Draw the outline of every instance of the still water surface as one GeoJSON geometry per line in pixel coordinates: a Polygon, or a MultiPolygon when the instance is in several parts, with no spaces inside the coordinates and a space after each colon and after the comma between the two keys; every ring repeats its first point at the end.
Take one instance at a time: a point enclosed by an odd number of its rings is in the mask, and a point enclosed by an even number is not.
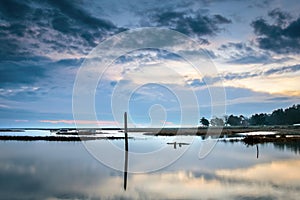
{"type": "MultiPolygon", "coordinates": [[[[234,143],[219,141],[211,153],[203,159],[198,158],[199,150],[203,142],[201,137],[195,137],[189,147],[178,160],[163,169],[150,173],[128,173],[126,190],[124,190],[124,173],[108,167],[94,158],[86,149],[82,142],[57,142],[35,141],[31,142],[11,141],[0,141],[0,199],[299,199],[300,193],[300,153],[300,144],[295,143],[288,145],[267,144],[258,146],[258,156],[256,146],[247,146],[240,142],[234,143]]],[[[182,151],[183,147],[166,144],[185,138],[165,137],[141,136],[129,140],[129,151],[140,153],[148,152],[163,147],[170,156],[178,151],[182,151]]],[[[125,145],[123,140],[98,140],[100,141],[88,141],[99,146],[104,146],[108,143],[112,143],[116,146],[121,148],[125,145]]],[[[131,159],[129,154],[128,165],[137,167],[145,165],[150,166],[156,163],[152,161],[131,159]]],[[[112,159],[124,163],[124,157],[111,157],[110,149],[106,149],[106,155],[112,159]]]]}

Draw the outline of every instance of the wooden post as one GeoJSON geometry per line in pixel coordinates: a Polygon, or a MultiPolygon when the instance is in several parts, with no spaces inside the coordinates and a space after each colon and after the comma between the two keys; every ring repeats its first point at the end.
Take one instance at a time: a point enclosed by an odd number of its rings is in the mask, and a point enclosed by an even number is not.
{"type": "Polygon", "coordinates": [[[124,127],[125,141],[125,151],[129,152],[128,151],[128,134],[127,119],[127,112],[125,112],[124,115],[124,127]]]}
{"type": "Polygon", "coordinates": [[[128,189],[127,188],[127,179],[128,163],[128,137],[127,122],[127,114],[125,111],[124,116],[124,126],[125,142],[125,155],[124,170],[124,190],[128,189]]]}

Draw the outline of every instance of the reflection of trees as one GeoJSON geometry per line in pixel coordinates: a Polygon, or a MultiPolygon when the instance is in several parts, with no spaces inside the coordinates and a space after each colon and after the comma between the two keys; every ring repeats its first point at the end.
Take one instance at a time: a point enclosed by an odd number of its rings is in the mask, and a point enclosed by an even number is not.
{"type": "MultiPolygon", "coordinates": [[[[295,153],[296,154],[300,154],[300,140],[291,140],[289,141],[284,142],[280,141],[278,142],[273,141],[272,143],[275,149],[282,151],[290,151],[295,153]]],[[[256,148],[256,157],[258,160],[259,156],[259,145],[267,144],[264,142],[252,142],[246,141],[246,143],[244,139],[244,144],[248,146],[246,147],[254,147],[255,144],[256,148]]],[[[234,142],[236,141],[231,141],[234,142]]]]}
{"type": "Polygon", "coordinates": [[[300,154],[300,141],[291,141],[287,143],[275,142],[273,144],[275,148],[280,150],[283,151],[289,150],[295,153],[296,154],[300,154]]]}

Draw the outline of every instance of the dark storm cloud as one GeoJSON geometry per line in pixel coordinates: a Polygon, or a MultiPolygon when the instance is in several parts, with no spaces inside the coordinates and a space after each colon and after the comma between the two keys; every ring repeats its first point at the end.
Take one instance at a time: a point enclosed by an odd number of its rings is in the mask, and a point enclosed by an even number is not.
{"type": "Polygon", "coordinates": [[[73,84],[78,67],[82,64],[83,59],[63,59],[56,62],[46,58],[32,58],[27,61],[22,60],[17,62],[9,61],[4,61],[0,62],[0,99],[19,102],[31,102],[38,101],[46,97],[51,98],[55,98],[58,94],[60,98],[70,98],[73,84]]]}
{"type": "Polygon", "coordinates": [[[0,26],[0,54],[1,58],[14,60],[14,57],[23,54],[27,56],[32,54],[35,56],[39,54],[43,55],[49,52],[54,52],[72,54],[77,53],[82,54],[86,54],[104,38],[112,34],[125,30],[116,26],[108,20],[100,18],[96,18],[83,9],[84,5],[80,4],[80,1],[65,1],[67,0],[54,1],[50,0],[46,1],[24,1],[4,0],[0,2],[0,15],[2,22],[0,26]]]}
{"type": "Polygon", "coordinates": [[[59,27],[59,29],[63,29],[63,31],[66,31],[64,27],[65,25],[69,26],[71,24],[70,23],[74,22],[81,25],[82,28],[98,29],[103,30],[113,30],[118,28],[111,22],[107,20],[96,18],[92,16],[85,11],[77,5],[76,6],[76,1],[60,0],[61,1],[53,0],[48,0],[47,2],[55,8],[59,9],[61,13],[61,16],[57,16],[59,17],[53,19],[51,23],[54,23],[56,27],[59,27]]]}
{"type": "Polygon", "coordinates": [[[74,67],[76,68],[80,66],[84,59],[82,58],[78,59],[74,58],[76,59],[62,59],[58,61],[54,62],[50,64],[47,65],[49,65],[59,67],[64,67],[62,66],[69,67],[74,67]]]}
{"type": "MultiPolygon", "coordinates": [[[[12,61],[0,61],[0,97],[4,99],[18,101],[36,101],[41,97],[49,94],[49,92],[68,87],[73,84],[73,80],[71,77],[75,78],[75,74],[77,69],[80,65],[84,59],[65,59],[57,61],[53,61],[49,59],[41,57],[29,57],[26,61],[24,60],[16,62],[12,61]]],[[[63,96],[70,94],[67,91],[60,95],[63,96]]]]}
{"type": "Polygon", "coordinates": [[[287,24],[292,18],[292,17],[289,13],[283,12],[278,8],[277,8],[273,10],[268,13],[268,15],[272,18],[276,20],[274,21],[278,24],[276,25],[283,25],[283,26],[287,25],[287,24]]]}
{"type": "Polygon", "coordinates": [[[258,50],[254,49],[251,45],[245,43],[239,42],[241,43],[234,43],[230,42],[222,45],[217,49],[226,55],[230,56],[228,63],[235,64],[255,64],[260,63],[264,64],[273,63],[279,63],[284,62],[291,59],[292,58],[286,57],[287,58],[277,59],[273,58],[271,54],[269,52],[262,50],[258,50]]]}
{"type": "Polygon", "coordinates": [[[262,18],[256,20],[251,23],[251,25],[254,29],[255,34],[258,36],[256,39],[260,48],[267,50],[270,50],[277,53],[300,53],[300,17],[294,20],[291,20],[291,16],[287,13],[283,12],[278,9],[276,9],[269,12],[268,14],[275,22],[271,24],[266,20],[262,18]]]}
{"type": "Polygon", "coordinates": [[[163,60],[181,60],[182,58],[178,55],[174,53],[161,49],[148,48],[144,48],[144,49],[137,50],[133,53],[126,54],[121,56],[116,60],[114,61],[117,65],[118,64],[133,62],[137,62],[140,64],[144,64],[155,61],[156,62],[163,62],[163,60]]]}
{"type": "Polygon", "coordinates": [[[23,66],[19,64],[6,62],[7,63],[1,63],[0,68],[0,83],[3,88],[3,84],[10,84],[8,83],[15,84],[23,83],[26,84],[30,84],[34,82],[39,79],[44,77],[46,69],[38,67],[33,65],[29,66],[23,66]]]}
{"type": "Polygon", "coordinates": [[[0,37],[0,56],[1,60],[19,60],[18,57],[22,57],[23,54],[24,56],[24,52],[20,49],[19,48],[20,45],[16,41],[9,39],[5,36],[3,38],[3,34],[1,34],[0,37]],[[16,51],[19,51],[17,54],[16,51]]]}
{"type": "MultiPolygon", "coordinates": [[[[222,79],[225,80],[236,80],[250,78],[260,77],[274,75],[282,74],[287,73],[291,73],[300,71],[300,65],[293,65],[291,66],[285,66],[277,68],[271,69],[264,71],[252,72],[232,73],[221,74],[222,79]]],[[[221,81],[222,80],[218,77],[214,77],[206,76],[201,79],[196,79],[188,80],[188,84],[194,87],[199,87],[213,84],[221,81]]]]}
{"type": "Polygon", "coordinates": [[[266,71],[262,74],[267,76],[269,75],[276,74],[288,73],[300,71],[300,65],[294,65],[292,66],[285,66],[280,68],[272,69],[266,71]]]}
{"type": "Polygon", "coordinates": [[[45,96],[51,90],[57,90],[52,88],[57,87],[69,87],[73,80],[70,75],[74,76],[72,68],[76,68],[81,65],[82,59],[60,59],[67,55],[84,56],[99,42],[109,35],[124,30],[117,27],[110,21],[100,18],[94,17],[84,10],[81,1],[67,1],[63,0],[57,1],[29,1],[1,0],[0,6],[0,97],[4,99],[18,101],[32,101],[37,99],[41,96],[45,96]],[[55,55],[61,56],[57,60],[55,55]],[[60,77],[67,77],[66,80],[60,77]]]}
{"type": "Polygon", "coordinates": [[[27,59],[23,58],[19,58],[22,60],[16,61],[0,61],[0,85],[2,88],[7,85],[9,86],[13,85],[28,84],[32,84],[38,81],[48,77],[53,72],[62,67],[73,67],[77,68],[82,63],[83,59],[64,59],[57,61],[53,61],[45,57],[27,57],[27,59]]]}
{"type": "Polygon", "coordinates": [[[31,9],[28,5],[24,4],[24,1],[6,0],[1,0],[0,3],[0,11],[2,15],[10,19],[17,19],[22,20],[31,10],[31,9]]]}
{"type": "Polygon", "coordinates": [[[274,0],[261,0],[259,1],[249,1],[250,3],[251,4],[247,7],[252,8],[265,8],[270,7],[274,0]]]}
{"type": "Polygon", "coordinates": [[[262,76],[266,76],[278,74],[290,73],[300,71],[300,65],[293,65],[291,66],[285,66],[277,68],[271,69],[265,71],[255,72],[234,73],[229,73],[223,76],[224,79],[228,80],[241,79],[257,77],[262,76]]]}
{"type": "Polygon", "coordinates": [[[203,36],[213,36],[222,30],[221,25],[227,24],[231,23],[231,20],[226,18],[223,16],[218,14],[214,15],[209,15],[201,13],[201,11],[195,12],[191,11],[189,12],[169,11],[165,11],[159,12],[157,11],[149,16],[150,22],[154,26],[171,28],[172,29],[191,36],[195,36],[201,39],[203,43],[208,43],[207,39],[200,38],[203,36]]]}
{"type": "Polygon", "coordinates": [[[220,27],[218,25],[231,23],[232,22],[228,19],[220,15],[206,16],[199,13],[187,13],[181,12],[169,11],[162,13],[158,13],[152,17],[154,23],[155,23],[159,26],[166,26],[174,29],[186,34],[195,34],[200,36],[207,35],[214,35],[218,32],[220,31],[220,27]]]}
{"type": "MultiPolygon", "coordinates": [[[[18,57],[36,56],[40,55],[44,56],[51,53],[55,53],[73,55],[85,55],[102,40],[109,36],[125,30],[126,28],[119,27],[100,14],[97,13],[97,17],[90,13],[83,1],[72,1],[62,0],[58,1],[52,0],[40,1],[36,0],[26,1],[4,0],[0,2],[0,16],[1,20],[0,29],[0,58],[7,60],[14,60],[18,57]]],[[[185,12],[172,11],[173,9],[164,8],[153,10],[143,16],[152,25],[162,27],[167,27],[198,38],[203,43],[207,44],[209,41],[201,36],[214,36],[222,30],[221,26],[232,22],[220,14],[210,15],[202,10],[194,11],[183,11],[185,12]]],[[[141,23],[135,26],[141,26],[141,23]]]]}

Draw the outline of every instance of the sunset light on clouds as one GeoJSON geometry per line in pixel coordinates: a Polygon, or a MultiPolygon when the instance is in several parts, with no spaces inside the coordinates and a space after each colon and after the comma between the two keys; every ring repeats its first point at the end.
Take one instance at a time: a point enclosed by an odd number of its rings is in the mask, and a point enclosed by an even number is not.
{"type": "MultiPolygon", "coordinates": [[[[116,59],[107,70],[95,93],[95,106],[99,122],[89,121],[80,121],[84,125],[95,124],[103,127],[110,127],[116,124],[110,103],[113,88],[120,82],[129,87],[141,85],[140,89],[133,94],[130,103],[132,120],[137,124],[146,125],[150,123],[148,112],[151,105],[162,104],[167,114],[166,123],[173,126],[179,123],[179,103],[175,96],[165,88],[147,84],[145,80],[164,80],[163,84],[170,85],[183,92],[192,89],[196,93],[199,103],[201,116],[210,117],[210,98],[206,79],[212,88],[224,87],[226,94],[226,113],[247,116],[259,112],[270,112],[275,109],[299,103],[300,97],[300,17],[299,13],[300,5],[298,1],[269,0],[261,1],[213,1],[184,1],[176,0],[171,2],[153,1],[122,1],[118,0],[106,1],[69,1],[65,0],[57,1],[26,1],[2,0],[0,6],[0,127],[46,127],[59,126],[66,127],[73,126],[72,100],[73,88],[77,73],[90,52],[99,44],[114,35],[137,28],[150,27],[170,29],[186,35],[200,44],[196,47],[185,43],[181,44],[186,49],[197,51],[201,48],[205,50],[218,72],[219,80],[209,74],[199,74],[192,69],[189,63],[178,55],[179,51],[170,52],[156,49],[142,49],[131,52],[116,59]]],[[[187,125],[197,125],[198,121],[190,121],[187,125]]]]}

